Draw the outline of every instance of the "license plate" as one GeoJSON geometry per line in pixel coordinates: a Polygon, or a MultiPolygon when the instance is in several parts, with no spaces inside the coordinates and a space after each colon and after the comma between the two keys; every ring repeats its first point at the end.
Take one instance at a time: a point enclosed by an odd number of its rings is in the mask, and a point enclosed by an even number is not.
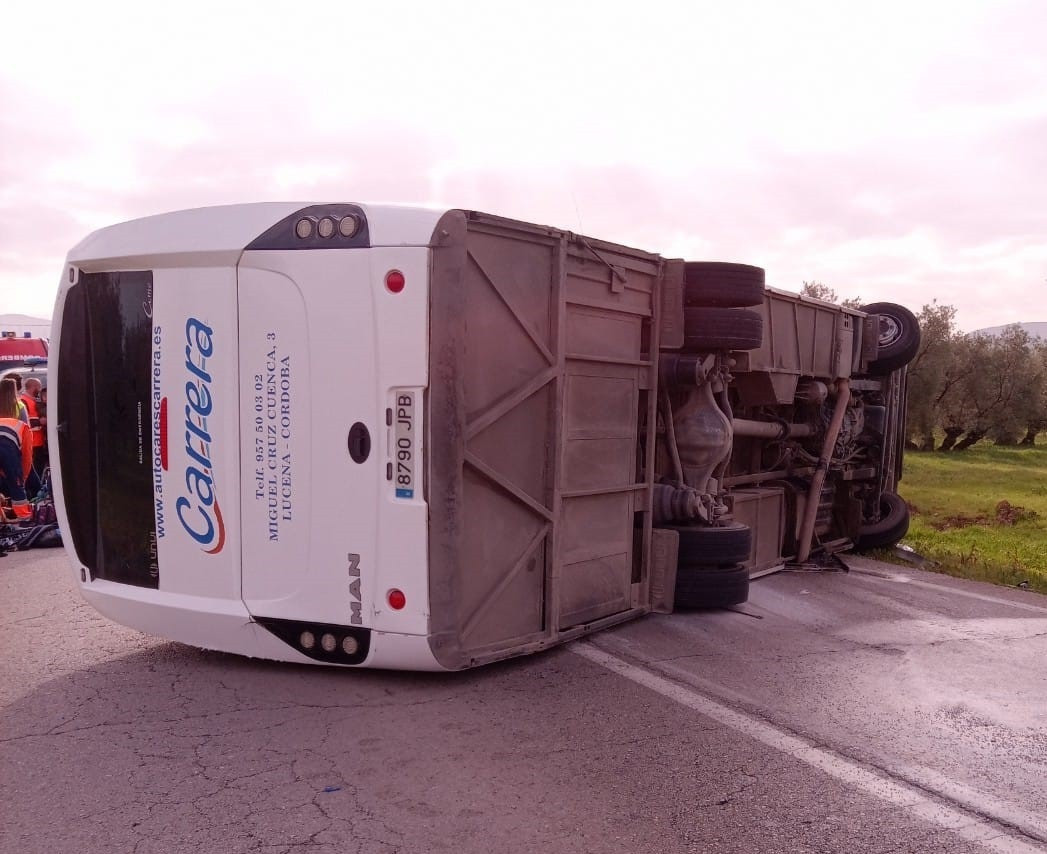
{"type": "Polygon", "coordinates": [[[410,499],[414,498],[415,470],[415,396],[413,392],[403,391],[397,392],[394,413],[393,479],[396,497],[410,499]]]}

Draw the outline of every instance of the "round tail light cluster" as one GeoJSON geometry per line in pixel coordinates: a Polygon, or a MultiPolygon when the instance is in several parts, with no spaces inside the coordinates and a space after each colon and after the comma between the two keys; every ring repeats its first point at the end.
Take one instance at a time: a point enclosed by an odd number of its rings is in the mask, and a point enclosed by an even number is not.
{"type": "Polygon", "coordinates": [[[312,623],[274,618],[256,618],[256,622],[288,644],[312,659],[331,664],[361,664],[368,656],[370,645],[370,629],[362,627],[312,623]]]}
{"type": "Polygon", "coordinates": [[[342,217],[336,222],[334,218],[326,216],[318,219],[306,216],[299,219],[295,226],[295,233],[299,239],[305,240],[311,237],[314,232],[321,238],[329,239],[335,236],[336,232],[346,238],[351,238],[359,231],[360,225],[359,218],[351,214],[342,217]]]}
{"type": "Polygon", "coordinates": [[[285,218],[258,236],[247,245],[247,250],[298,250],[321,249],[366,248],[370,245],[368,226],[364,210],[357,205],[349,204],[324,204],[305,207],[285,218]]]}

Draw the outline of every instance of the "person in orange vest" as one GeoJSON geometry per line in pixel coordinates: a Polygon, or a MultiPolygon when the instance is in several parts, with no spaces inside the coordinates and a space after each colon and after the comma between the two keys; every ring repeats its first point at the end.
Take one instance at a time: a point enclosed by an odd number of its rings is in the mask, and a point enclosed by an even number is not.
{"type": "Polygon", "coordinates": [[[40,393],[38,403],[38,410],[40,417],[43,440],[39,461],[37,459],[34,451],[34,464],[40,473],[42,478],[49,467],[49,446],[47,438],[47,387],[42,387],[40,393]]]}
{"type": "Polygon", "coordinates": [[[26,478],[32,470],[32,436],[29,425],[19,419],[19,402],[16,384],[12,378],[0,379],[0,493],[11,501],[12,511],[16,517],[27,518],[32,514],[28,503],[26,489],[26,478]]]}
{"type": "Polygon", "coordinates": [[[42,461],[46,454],[46,423],[42,417],[40,398],[42,385],[39,379],[31,377],[24,381],[24,390],[19,398],[26,408],[32,437],[32,451],[33,469],[27,482],[27,488],[30,495],[34,495],[39,489],[43,471],[42,461]]]}
{"type": "Polygon", "coordinates": [[[16,391],[18,418],[22,421],[28,424],[29,421],[27,409],[21,399],[22,391],[22,378],[18,373],[13,373],[10,378],[15,382],[16,391]]]}

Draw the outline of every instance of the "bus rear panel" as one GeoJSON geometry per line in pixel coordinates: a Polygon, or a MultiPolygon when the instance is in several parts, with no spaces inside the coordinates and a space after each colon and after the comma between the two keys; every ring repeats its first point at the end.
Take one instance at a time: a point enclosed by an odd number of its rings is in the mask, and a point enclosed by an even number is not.
{"type": "Polygon", "coordinates": [[[387,210],[372,216],[358,206],[257,205],[183,212],[128,223],[95,233],[70,253],[56,312],[53,460],[58,504],[83,593],[101,612],[126,625],[198,646],[281,660],[439,669],[429,650],[424,479],[429,241],[436,213],[387,210]],[[415,233],[414,245],[373,245],[384,233],[397,242],[415,233]]]}

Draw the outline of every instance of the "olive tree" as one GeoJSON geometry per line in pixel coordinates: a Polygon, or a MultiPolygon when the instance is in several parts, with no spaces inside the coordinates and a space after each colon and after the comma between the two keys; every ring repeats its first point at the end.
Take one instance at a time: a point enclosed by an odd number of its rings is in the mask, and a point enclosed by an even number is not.
{"type": "Polygon", "coordinates": [[[802,282],[801,295],[840,305],[847,308],[861,309],[861,299],[856,297],[845,299],[841,301],[835,289],[823,283],[814,280],[802,282]]]}
{"type": "Polygon", "coordinates": [[[1030,388],[1038,382],[1038,372],[1032,353],[1030,336],[1020,325],[1007,326],[999,336],[990,337],[978,335],[968,336],[976,356],[976,364],[964,382],[965,402],[968,420],[963,438],[956,443],[955,450],[965,450],[990,434],[1013,435],[1026,417],[1024,400],[1030,388]]]}
{"type": "Polygon", "coordinates": [[[911,443],[919,450],[935,450],[935,431],[942,426],[940,417],[943,401],[955,394],[964,372],[952,369],[957,358],[958,339],[963,336],[955,329],[956,309],[952,306],[933,303],[925,304],[917,316],[921,330],[921,345],[908,369],[908,418],[909,434],[915,441],[911,443]]]}
{"type": "MultiPolygon", "coordinates": [[[[1024,432],[1018,444],[1025,445],[1034,445],[1039,433],[1047,429],[1047,340],[1030,341],[1028,384],[1016,402],[1015,413],[1017,424],[1013,437],[1002,437],[1015,439],[1024,432]]],[[[999,435],[996,443],[1004,444],[999,435]]]]}
{"type": "Polygon", "coordinates": [[[987,372],[983,369],[990,359],[994,343],[990,337],[982,335],[959,335],[954,338],[950,359],[945,371],[944,380],[932,404],[938,415],[938,425],[945,436],[938,450],[950,451],[956,448],[961,438],[987,432],[988,401],[991,395],[987,372]]]}

